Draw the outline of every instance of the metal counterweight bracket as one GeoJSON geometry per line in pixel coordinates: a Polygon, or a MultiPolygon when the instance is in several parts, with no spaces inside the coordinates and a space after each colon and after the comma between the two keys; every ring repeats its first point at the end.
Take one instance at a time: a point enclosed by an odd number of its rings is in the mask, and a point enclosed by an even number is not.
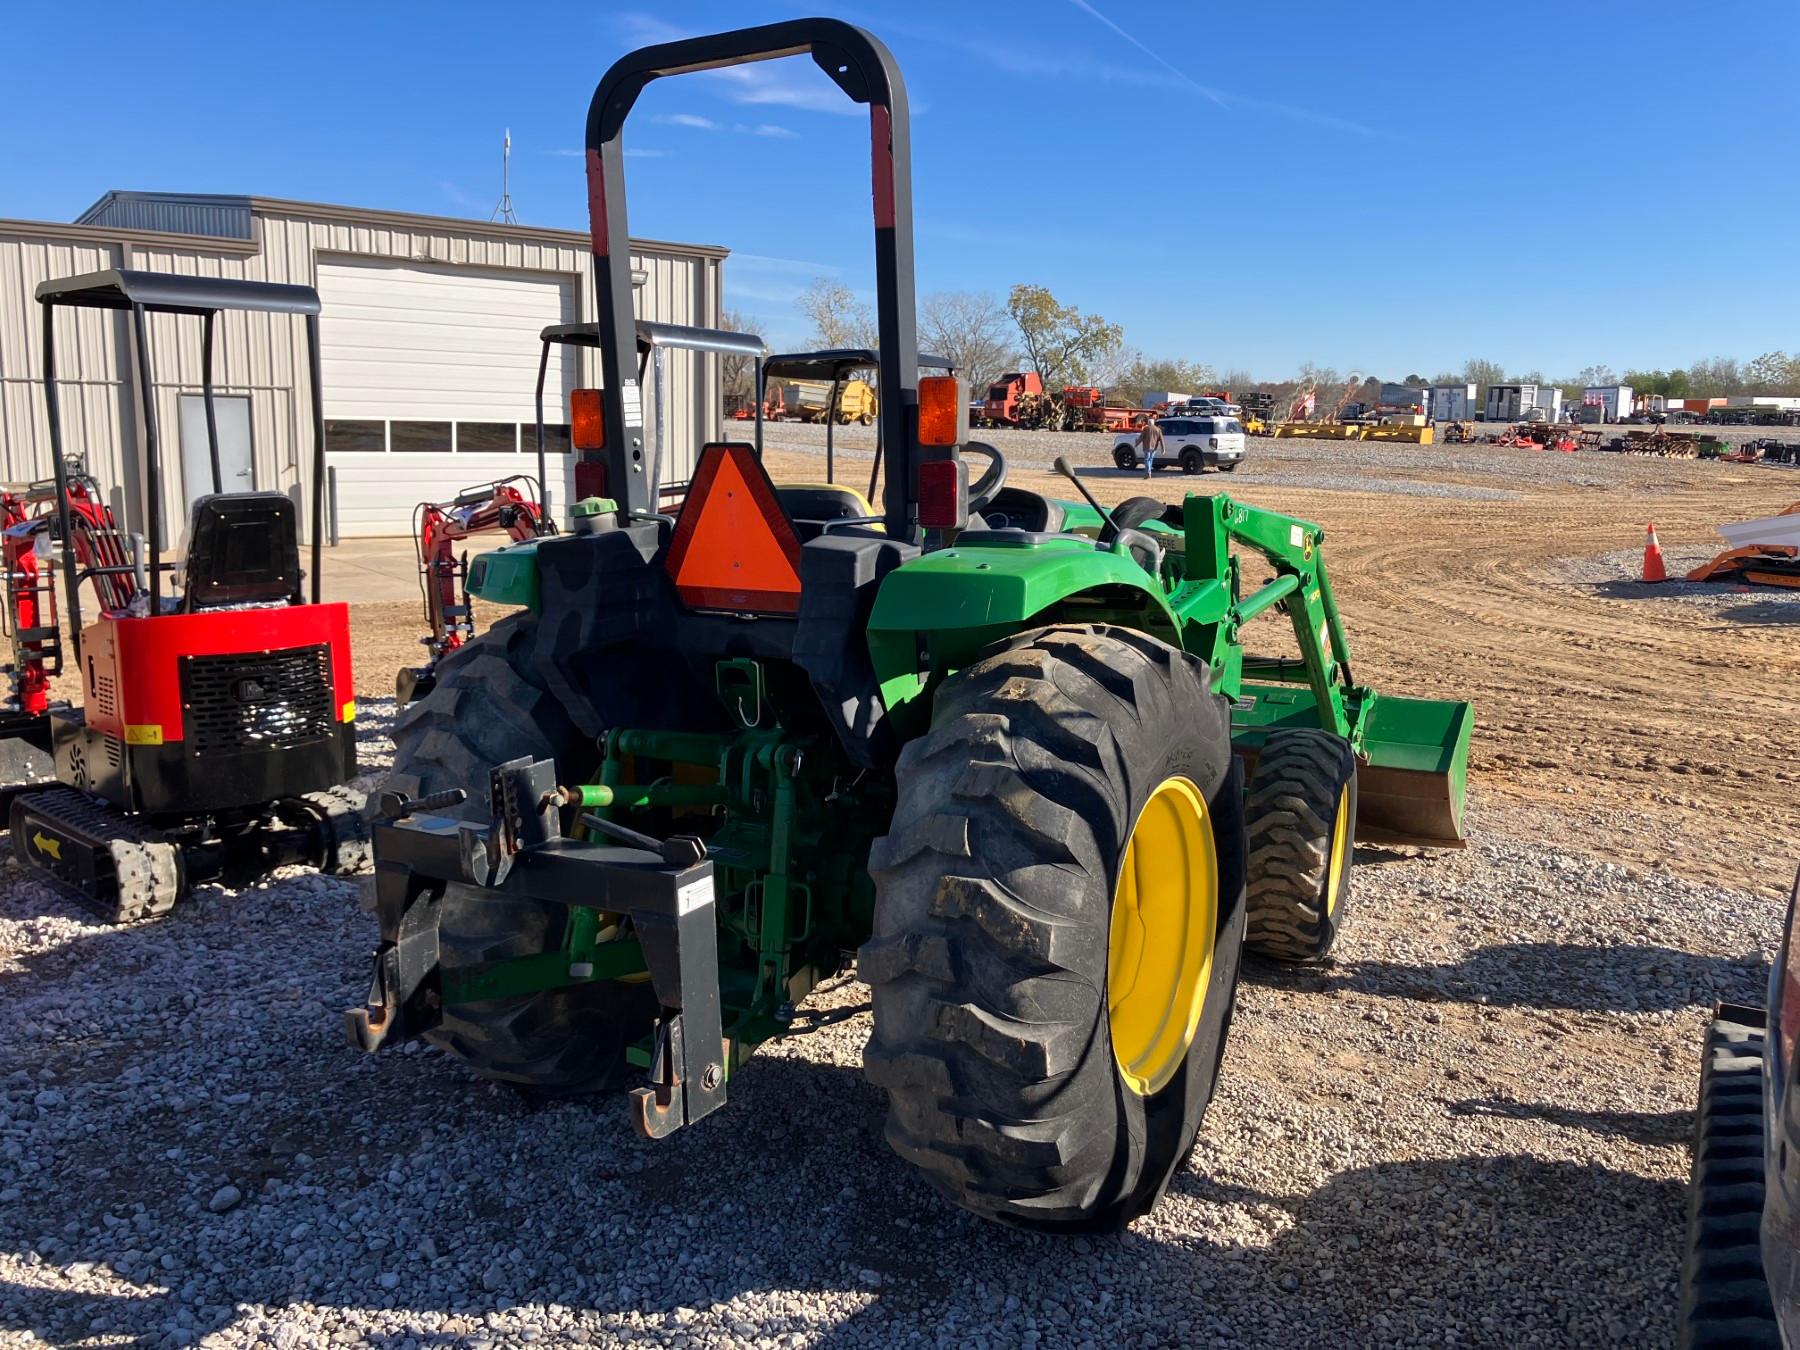
{"type": "Polygon", "coordinates": [[[493,892],[497,903],[510,896],[627,915],[639,943],[661,1011],[656,1024],[649,1084],[632,1091],[629,1110],[638,1131],[659,1138],[716,1110],[726,1099],[713,869],[699,840],[686,835],[660,841],[596,817],[586,823],[601,833],[627,837],[628,846],[568,838],[561,829],[567,792],[556,785],[553,761],[521,759],[494,768],[489,778],[490,823],[472,822],[430,813],[435,808],[460,804],[459,789],[411,801],[400,794],[384,795],[374,828],[376,903],[384,932],[395,935],[379,949],[367,1005],[347,1012],[351,1041],[365,1050],[425,1033],[442,1021],[437,924],[444,888],[452,882],[493,892]]]}

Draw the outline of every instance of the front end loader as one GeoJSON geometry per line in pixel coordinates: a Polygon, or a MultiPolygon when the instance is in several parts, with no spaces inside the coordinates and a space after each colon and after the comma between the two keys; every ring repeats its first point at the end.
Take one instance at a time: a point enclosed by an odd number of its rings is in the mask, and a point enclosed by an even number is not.
{"type": "Polygon", "coordinates": [[[553,1096],[625,1087],[636,1128],[659,1137],[720,1111],[754,1047],[787,1031],[807,994],[851,959],[874,992],[866,1074],[888,1094],[887,1141],[934,1189],[975,1214],[1047,1231],[1114,1230],[1152,1207],[1193,1146],[1218,1073],[1244,946],[1285,961],[1325,960],[1349,916],[1353,840],[1459,846],[1470,705],[1391,697],[1356,682],[1315,525],[1214,495],[1100,507],[1008,485],[1005,457],[967,436],[968,403],[954,375],[920,377],[915,328],[907,103],[898,69],[878,40],[838,20],[810,19],[652,46],[624,57],[600,81],[586,140],[603,388],[571,396],[583,530],[488,553],[471,591],[521,609],[441,662],[437,687],[396,723],[396,761],[373,828],[381,941],[367,1002],[346,1015],[353,1041],[368,1050],[422,1035],[487,1077],[553,1096]],[[772,483],[755,443],[706,444],[681,502],[665,506],[647,446],[639,372],[620,357],[634,323],[620,133],[639,92],[659,77],[805,53],[869,116],[879,315],[879,429],[887,467],[878,511],[847,487],[772,483]],[[1243,629],[1264,614],[1285,615],[1297,655],[1252,656],[1243,629]]]}

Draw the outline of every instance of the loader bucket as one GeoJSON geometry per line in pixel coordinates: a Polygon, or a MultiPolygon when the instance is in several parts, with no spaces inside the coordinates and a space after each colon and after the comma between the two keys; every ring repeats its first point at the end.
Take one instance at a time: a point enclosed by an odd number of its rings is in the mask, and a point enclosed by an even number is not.
{"type": "Polygon", "coordinates": [[[1364,744],[1367,760],[1359,769],[1356,839],[1363,842],[1443,848],[1464,847],[1463,816],[1468,752],[1473,720],[1473,706],[1466,702],[1377,696],[1370,714],[1364,744]]]}
{"type": "MultiPolygon", "coordinates": [[[[1365,758],[1358,768],[1358,807],[1355,836],[1358,842],[1458,849],[1466,845],[1462,827],[1468,750],[1474,718],[1472,704],[1457,701],[1416,699],[1373,694],[1362,741],[1365,758]]],[[[1233,708],[1233,745],[1250,772],[1268,732],[1280,728],[1321,726],[1318,704],[1305,686],[1247,683],[1233,708]]]]}

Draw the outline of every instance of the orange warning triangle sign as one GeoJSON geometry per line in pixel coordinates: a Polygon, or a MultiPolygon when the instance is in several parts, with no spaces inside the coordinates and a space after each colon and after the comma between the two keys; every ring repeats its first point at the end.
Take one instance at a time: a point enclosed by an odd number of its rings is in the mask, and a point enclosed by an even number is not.
{"type": "Polygon", "coordinates": [[[728,442],[705,447],[671,541],[664,565],[683,603],[693,608],[762,613],[796,613],[800,603],[800,544],[766,473],[749,444],[728,442]]]}

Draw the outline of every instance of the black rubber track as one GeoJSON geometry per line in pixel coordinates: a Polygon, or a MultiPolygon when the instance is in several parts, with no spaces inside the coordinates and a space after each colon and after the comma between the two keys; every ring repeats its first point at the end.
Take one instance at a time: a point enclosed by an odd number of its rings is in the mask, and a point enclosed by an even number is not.
{"type": "MultiPolygon", "coordinates": [[[[401,714],[393,731],[396,751],[390,784],[415,796],[461,786],[470,793],[465,815],[484,819],[492,766],[520,756],[555,757],[563,781],[581,781],[597,754],[542,685],[533,660],[535,623],[528,614],[508,617],[440,663],[435,690],[401,714]]],[[[649,1031],[657,1005],[649,984],[604,982],[524,997],[463,1004],[445,1010],[443,1023],[429,1038],[467,1063],[478,1074],[554,1096],[578,1095],[617,1086],[628,1076],[623,1051],[649,1031]]],[[[453,970],[553,949],[562,941],[567,910],[555,905],[525,901],[498,903],[454,884],[446,892],[439,929],[441,965],[453,970]]]]}
{"type": "Polygon", "coordinates": [[[1760,1232],[1764,1198],[1763,1058],[1765,1031],[1760,1011],[1722,1007],[1708,1028],[1703,1053],[1683,1268],[1679,1345],[1694,1350],[1761,1350],[1781,1344],[1762,1263],[1760,1232]]]}
{"type": "Polygon", "coordinates": [[[866,1075],[889,1094],[886,1138],[940,1193],[978,1214],[1018,1226],[1053,1230],[1115,1230],[1152,1207],[1190,1150],[1214,1085],[1235,991],[1242,937],[1243,836],[1241,771],[1230,753],[1227,707],[1208,688],[1205,665],[1139,631],[1068,625],[1024,633],[946,682],[936,699],[932,730],[906,747],[898,766],[898,804],[890,831],[870,852],[877,897],[874,933],[859,955],[859,974],[872,985],[874,1033],[865,1053],[866,1075]],[[1112,895],[1126,840],[1146,797],[1176,773],[1190,778],[1209,800],[1221,867],[1220,917],[1213,973],[1197,1037],[1172,1083],[1149,1099],[1132,1094],[1118,1074],[1108,1031],[1106,981],[1112,895]]]}
{"type": "Polygon", "coordinates": [[[1347,740],[1321,729],[1295,728],[1271,731],[1257,758],[1245,804],[1249,841],[1246,945],[1259,955],[1294,963],[1325,961],[1350,917],[1352,857],[1344,858],[1335,905],[1325,896],[1333,832],[1343,788],[1349,784],[1350,835],[1345,848],[1352,850],[1357,799],[1354,755],[1347,740]]]}

